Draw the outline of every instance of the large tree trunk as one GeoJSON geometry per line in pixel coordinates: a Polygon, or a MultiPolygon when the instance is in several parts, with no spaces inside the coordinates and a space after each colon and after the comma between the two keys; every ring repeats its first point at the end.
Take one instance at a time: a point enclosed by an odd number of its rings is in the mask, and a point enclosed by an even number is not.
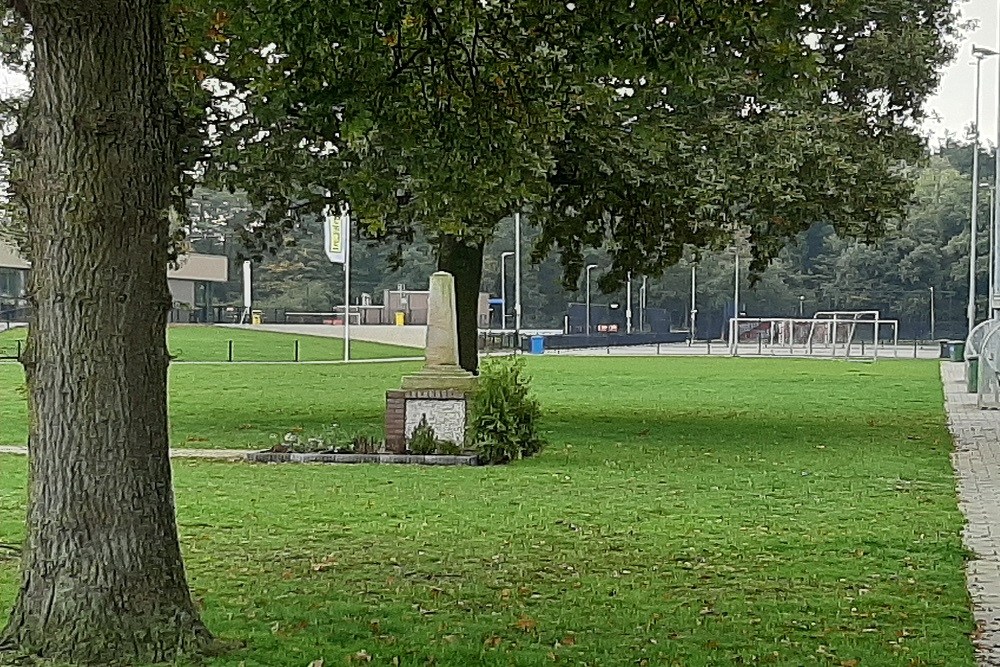
{"type": "Polygon", "coordinates": [[[168,456],[166,315],[170,304],[166,275],[169,228],[167,219],[174,160],[164,53],[162,0],[26,0],[20,4],[33,26],[36,71],[33,96],[24,122],[26,177],[18,188],[29,214],[30,295],[36,307],[24,356],[30,408],[28,517],[20,590],[0,643],[0,648],[72,663],[159,662],[202,649],[210,639],[191,601],[179,547],[168,456]]]}
{"type": "Polygon", "coordinates": [[[484,244],[481,242],[469,244],[464,240],[454,236],[446,235],[441,238],[438,245],[438,268],[442,271],[446,271],[454,276],[458,322],[459,360],[461,368],[473,373],[478,373],[478,324],[479,298],[482,275],[484,244]]]}

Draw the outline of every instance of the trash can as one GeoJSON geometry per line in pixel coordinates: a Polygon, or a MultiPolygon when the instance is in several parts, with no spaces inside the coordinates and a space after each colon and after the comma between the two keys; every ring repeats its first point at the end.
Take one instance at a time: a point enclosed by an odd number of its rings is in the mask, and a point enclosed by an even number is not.
{"type": "Polygon", "coordinates": [[[531,343],[530,348],[530,353],[538,355],[544,354],[544,336],[532,336],[530,340],[531,343]]]}
{"type": "Polygon", "coordinates": [[[940,346],[940,350],[939,359],[950,359],[950,341],[943,339],[938,341],[940,346]]]}
{"type": "Polygon", "coordinates": [[[395,326],[400,326],[400,327],[405,325],[405,313],[401,311],[395,311],[395,326]]]}
{"type": "Polygon", "coordinates": [[[966,387],[967,393],[978,393],[979,366],[980,361],[978,356],[972,355],[966,361],[966,387]]]}
{"type": "Polygon", "coordinates": [[[263,312],[260,310],[252,310],[251,315],[251,325],[258,325],[262,324],[263,317],[262,319],[263,312]]]}
{"type": "Polygon", "coordinates": [[[949,360],[953,362],[960,362],[964,361],[965,343],[964,341],[949,341],[949,360]]]}

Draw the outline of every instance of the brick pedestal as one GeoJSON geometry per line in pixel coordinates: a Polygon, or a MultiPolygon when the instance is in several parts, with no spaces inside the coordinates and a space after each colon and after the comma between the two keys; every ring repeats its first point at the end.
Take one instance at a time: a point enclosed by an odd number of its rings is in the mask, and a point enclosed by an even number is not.
{"type": "Polygon", "coordinates": [[[462,445],[464,441],[464,433],[468,417],[468,397],[465,392],[445,389],[418,389],[408,390],[389,390],[386,395],[386,418],[385,422],[386,444],[390,452],[405,453],[408,438],[419,423],[422,417],[426,417],[428,425],[434,429],[438,438],[462,445]]]}

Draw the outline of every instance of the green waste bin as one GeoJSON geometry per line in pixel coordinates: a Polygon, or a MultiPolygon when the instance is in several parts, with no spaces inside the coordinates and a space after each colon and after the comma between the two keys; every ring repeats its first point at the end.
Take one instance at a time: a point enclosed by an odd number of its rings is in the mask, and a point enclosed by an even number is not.
{"type": "Polygon", "coordinates": [[[949,344],[949,359],[953,362],[960,362],[964,361],[965,343],[964,341],[951,341],[949,344]]]}
{"type": "Polygon", "coordinates": [[[970,356],[966,365],[966,388],[968,393],[978,393],[979,366],[980,361],[978,356],[970,356]]]}

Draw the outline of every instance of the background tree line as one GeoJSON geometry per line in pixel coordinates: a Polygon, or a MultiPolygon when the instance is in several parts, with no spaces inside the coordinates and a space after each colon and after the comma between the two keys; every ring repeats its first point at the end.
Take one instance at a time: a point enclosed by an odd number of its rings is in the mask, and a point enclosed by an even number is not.
{"type": "MultiPolygon", "coordinates": [[[[916,171],[917,185],[906,219],[889,229],[885,237],[873,243],[840,238],[831,225],[817,223],[791,241],[764,270],[752,276],[742,271],[741,311],[754,316],[793,316],[802,308],[806,314],[825,309],[879,309],[888,317],[899,318],[904,336],[930,336],[930,298],[934,287],[937,336],[963,336],[967,293],[972,148],[970,143],[950,139],[916,171]]],[[[319,217],[303,221],[295,236],[255,265],[255,303],[258,307],[294,311],[327,311],[343,304],[343,273],[340,266],[328,263],[322,250],[322,227],[319,217]]],[[[690,267],[696,265],[696,298],[702,335],[720,335],[724,318],[733,313],[733,251],[701,252],[691,248],[684,258],[659,277],[647,279],[647,307],[668,310],[674,326],[686,326],[690,307],[690,267]]],[[[366,292],[378,302],[384,290],[403,286],[422,290],[437,264],[432,245],[419,236],[410,244],[390,245],[355,239],[352,262],[352,292],[355,302],[366,292]]],[[[227,252],[232,256],[234,281],[216,289],[215,303],[238,303],[242,297],[237,261],[244,251],[235,232],[245,221],[251,205],[242,197],[199,188],[191,201],[192,247],[209,252],[227,252]]],[[[563,284],[563,270],[555,254],[533,263],[526,257],[539,232],[530,215],[521,217],[525,254],[522,291],[524,327],[561,328],[568,304],[585,300],[583,279],[571,290],[563,284]]],[[[485,248],[481,289],[495,296],[501,295],[500,254],[513,249],[513,218],[500,220],[495,237],[485,248]]],[[[981,190],[978,287],[980,314],[987,312],[989,187],[981,190]]],[[[596,263],[592,303],[625,303],[624,288],[602,293],[597,280],[610,264],[607,253],[599,250],[585,254],[585,263],[596,263]]],[[[981,182],[993,182],[993,151],[983,149],[981,156],[981,182]]],[[[512,302],[513,262],[507,258],[507,297],[512,302]]],[[[637,302],[641,276],[635,276],[633,298],[637,302]]]]}

